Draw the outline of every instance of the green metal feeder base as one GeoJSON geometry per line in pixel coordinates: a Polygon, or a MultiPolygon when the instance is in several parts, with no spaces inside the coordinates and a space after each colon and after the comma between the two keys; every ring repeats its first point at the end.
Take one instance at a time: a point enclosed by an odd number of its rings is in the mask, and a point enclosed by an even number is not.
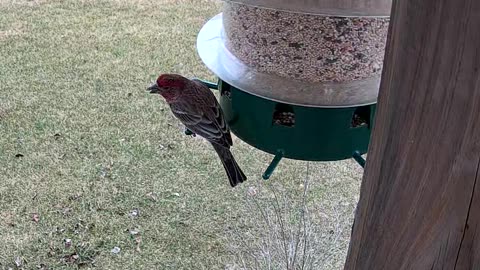
{"type": "Polygon", "coordinates": [[[364,162],[361,155],[367,152],[375,110],[375,104],[356,107],[334,108],[311,107],[287,104],[266,99],[247,93],[230,85],[224,81],[219,80],[218,85],[206,83],[210,88],[218,88],[220,92],[220,103],[232,132],[238,137],[247,143],[261,150],[276,156],[263,176],[265,179],[269,177],[282,157],[299,160],[318,161],[333,161],[354,158],[363,166],[364,162]]]}

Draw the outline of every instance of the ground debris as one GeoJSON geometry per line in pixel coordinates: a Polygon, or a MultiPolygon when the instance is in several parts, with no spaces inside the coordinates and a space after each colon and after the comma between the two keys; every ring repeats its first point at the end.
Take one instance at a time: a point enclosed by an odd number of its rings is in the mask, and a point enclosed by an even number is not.
{"type": "Polygon", "coordinates": [[[72,240],[68,238],[64,239],[64,244],[66,249],[70,248],[72,244],[72,240]]]}
{"type": "Polygon", "coordinates": [[[116,254],[120,253],[121,249],[120,248],[115,246],[111,251],[112,254],[116,254]]]}
{"type": "Polygon", "coordinates": [[[14,261],[17,268],[18,266],[18,268],[22,267],[23,263],[23,262],[22,258],[21,258],[17,256],[14,261]]]}
{"type": "Polygon", "coordinates": [[[140,213],[139,209],[133,209],[128,215],[129,217],[134,218],[138,217],[140,213]]]}
{"type": "Polygon", "coordinates": [[[33,222],[38,223],[40,220],[40,215],[37,213],[32,213],[32,219],[31,217],[32,221],[35,221],[33,222]]]}

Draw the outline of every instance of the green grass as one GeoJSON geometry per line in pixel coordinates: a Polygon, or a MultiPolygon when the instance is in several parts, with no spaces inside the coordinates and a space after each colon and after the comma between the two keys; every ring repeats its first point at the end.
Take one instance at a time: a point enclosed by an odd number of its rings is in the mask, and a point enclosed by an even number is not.
{"type": "MultiPolygon", "coordinates": [[[[181,0],[102,0],[0,0],[0,244],[0,269],[16,269],[15,260],[19,260],[21,269],[204,269],[221,269],[237,264],[229,229],[233,223],[246,235],[260,235],[261,227],[255,227],[256,215],[245,199],[249,186],[263,187],[260,175],[272,157],[255,149],[236,139],[233,151],[250,180],[233,191],[229,186],[224,171],[210,146],[201,140],[184,136],[179,125],[160,98],[145,94],[144,88],[161,72],[172,72],[209,79],[215,78],[202,64],[195,51],[196,34],[206,21],[220,11],[222,5],[217,1],[181,0]],[[66,249],[64,241],[72,238],[72,246],[66,249]],[[39,213],[39,222],[32,221],[33,213],[39,213]],[[110,253],[116,245],[122,250],[117,254],[110,253]],[[128,215],[136,208],[140,214],[135,217],[128,215]],[[137,229],[140,234],[130,235],[130,229],[137,229]]],[[[308,203],[313,221],[320,225],[315,244],[326,258],[319,269],[342,269],[348,243],[354,207],[358,198],[361,170],[351,161],[330,163],[310,163],[311,184],[308,203]]],[[[301,194],[306,162],[284,160],[271,179],[286,195],[294,197],[301,194]]],[[[270,196],[262,191],[258,198],[270,196]]]]}

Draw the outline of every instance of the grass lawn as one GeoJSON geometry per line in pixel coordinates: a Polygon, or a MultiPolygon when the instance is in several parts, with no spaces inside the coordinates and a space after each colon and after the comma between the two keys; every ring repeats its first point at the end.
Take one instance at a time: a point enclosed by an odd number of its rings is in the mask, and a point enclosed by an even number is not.
{"type": "MultiPolygon", "coordinates": [[[[278,211],[272,205],[272,191],[277,190],[277,196],[290,200],[285,211],[301,202],[305,176],[309,178],[309,189],[306,205],[314,233],[308,237],[309,251],[316,260],[311,269],[342,269],[347,250],[354,208],[357,202],[362,170],[352,161],[308,164],[300,161],[284,160],[267,184],[261,180],[261,174],[272,157],[235,138],[233,152],[250,180],[237,188],[230,189],[222,166],[210,146],[200,139],[184,136],[181,127],[158,96],[148,95],[144,89],[161,72],[172,72],[209,79],[215,78],[202,64],[195,50],[196,34],[204,23],[221,10],[221,2],[201,0],[0,0],[0,269],[241,269],[240,251],[256,256],[266,234],[255,205],[265,206],[265,212],[278,211]]],[[[286,226],[295,225],[299,220],[285,216],[286,226]]]]}

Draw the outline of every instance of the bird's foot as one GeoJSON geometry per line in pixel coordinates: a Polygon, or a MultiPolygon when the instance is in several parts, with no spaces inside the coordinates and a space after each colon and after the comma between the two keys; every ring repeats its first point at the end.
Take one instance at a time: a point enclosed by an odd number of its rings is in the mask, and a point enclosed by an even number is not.
{"type": "Polygon", "coordinates": [[[185,135],[189,136],[196,137],[196,134],[187,128],[185,128],[185,135]]]}

